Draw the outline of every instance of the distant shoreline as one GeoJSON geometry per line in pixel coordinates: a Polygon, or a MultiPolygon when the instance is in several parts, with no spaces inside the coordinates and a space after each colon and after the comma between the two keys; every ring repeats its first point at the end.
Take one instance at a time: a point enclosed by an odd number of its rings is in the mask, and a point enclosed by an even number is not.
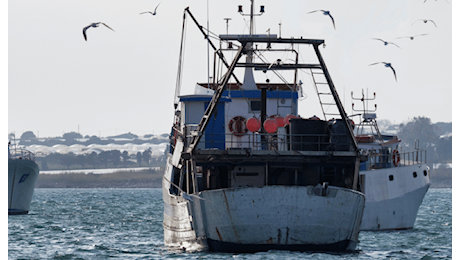
{"type": "Polygon", "coordinates": [[[83,169],[61,170],[56,170],[40,171],[40,174],[77,174],[81,173],[88,174],[110,174],[118,172],[136,172],[150,170],[160,170],[160,167],[135,167],[133,168],[115,168],[93,169],[83,169]]]}
{"type": "MultiPolygon", "coordinates": [[[[139,170],[128,170],[121,168],[115,172],[107,173],[93,173],[94,170],[76,170],[71,173],[63,173],[59,174],[53,173],[40,173],[36,183],[35,188],[119,188],[161,188],[163,175],[163,168],[159,167],[150,168],[139,170]]],[[[440,171],[432,170],[431,177],[431,184],[430,189],[437,188],[452,188],[451,169],[449,171],[440,171]]]]}
{"type": "Polygon", "coordinates": [[[163,171],[157,167],[157,169],[152,168],[139,171],[121,171],[103,174],[96,174],[91,172],[87,173],[80,171],[80,173],[44,174],[40,173],[36,183],[35,188],[160,188],[162,183],[163,171]]]}

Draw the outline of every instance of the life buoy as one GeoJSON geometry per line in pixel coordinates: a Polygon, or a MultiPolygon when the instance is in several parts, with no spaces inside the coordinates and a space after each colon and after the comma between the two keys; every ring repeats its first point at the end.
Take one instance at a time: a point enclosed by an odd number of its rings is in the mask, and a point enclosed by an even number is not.
{"type": "Polygon", "coordinates": [[[353,131],[355,127],[355,124],[353,120],[349,119],[350,124],[352,128],[353,131]]]}
{"type": "Polygon", "coordinates": [[[400,159],[400,155],[399,153],[395,148],[392,153],[392,160],[395,167],[396,167],[399,165],[400,159]]]}
{"type": "Polygon", "coordinates": [[[229,131],[233,133],[236,136],[241,136],[247,133],[248,130],[246,126],[246,120],[244,117],[240,116],[236,116],[230,120],[228,125],[229,131]]]}

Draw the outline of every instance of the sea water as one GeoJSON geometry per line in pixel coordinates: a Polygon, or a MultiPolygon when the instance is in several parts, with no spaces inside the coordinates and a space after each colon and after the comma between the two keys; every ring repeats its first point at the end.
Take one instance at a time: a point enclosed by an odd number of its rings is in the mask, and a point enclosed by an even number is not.
{"type": "Polygon", "coordinates": [[[36,189],[31,205],[31,209],[28,215],[8,216],[8,259],[184,259],[358,259],[452,259],[452,189],[429,189],[420,208],[414,229],[399,231],[361,232],[359,236],[360,242],[355,253],[330,253],[308,252],[272,251],[249,254],[173,252],[163,245],[163,205],[161,189],[36,189]]]}

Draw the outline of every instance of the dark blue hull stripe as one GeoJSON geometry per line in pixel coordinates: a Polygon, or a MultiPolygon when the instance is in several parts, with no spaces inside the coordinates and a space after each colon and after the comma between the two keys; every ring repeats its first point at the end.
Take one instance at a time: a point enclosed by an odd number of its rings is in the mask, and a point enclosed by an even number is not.
{"type": "Polygon", "coordinates": [[[346,252],[350,241],[346,240],[331,244],[323,244],[319,245],[315,244],[305,244],[301,245],[295,244],[288,245],[284,244],[241,244],[218,241],[210,239],[207,239],[207,243],[210,251],[217,252],[242,253],[252,253],[273,250],[306,251],[313,252],[346,252]]]}

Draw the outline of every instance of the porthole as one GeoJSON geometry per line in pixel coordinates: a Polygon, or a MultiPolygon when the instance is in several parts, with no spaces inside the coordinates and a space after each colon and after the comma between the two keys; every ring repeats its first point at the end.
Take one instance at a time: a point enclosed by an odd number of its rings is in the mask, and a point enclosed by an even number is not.
{"type": "Polygon", "coordinates": [[[389,175],[389,180],[392,181],[394,180],[394,176],[393,175],[389,175]]]}
{"type": "Polygon", "coordinates": [[[417,173],[415,172],[413,172],[413,177],[416,178],[417,177],[417,173]]]}
{"type": "Polygon", "coordinates": [[[427,176],[427,172],[428,171],[424,170],[424,176],[427,176]]]}

